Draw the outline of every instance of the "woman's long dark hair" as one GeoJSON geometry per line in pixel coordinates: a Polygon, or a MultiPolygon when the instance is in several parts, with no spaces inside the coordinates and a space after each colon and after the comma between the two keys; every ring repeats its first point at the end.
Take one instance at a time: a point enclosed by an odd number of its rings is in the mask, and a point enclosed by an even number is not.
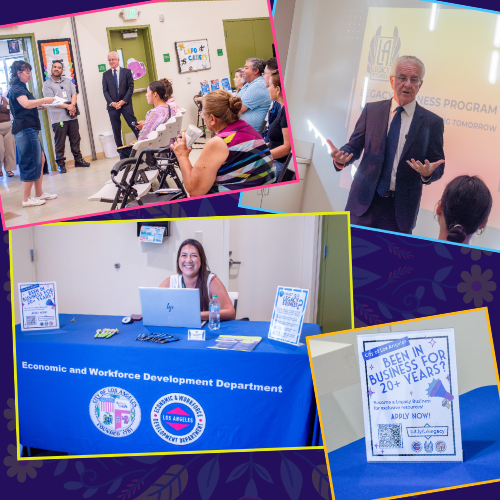
{"type": "Polygon", "coordinates": [[[182,274],[179,265],[179,260],[183,247],[190,245],[195,247],[198,251],[201,263],[197,281],[196,284],[196,288],[200,290],[200,307],[201,311],[208,311],[209,301],[209,294],[206,285],[210,271],[211,273],[204,249],[201,243],[194,239],[188,239],[180,244],[177,256],[177,270],[178,274],[182,274]]]}
{"type": "Polygon", "coordinates": [[[15,61],[12,65],[10,69],[11,77],[9,83],[10,87],[14,84],[19,82],[18,72],[22,72],[26,70],[27,69],[32,70],[32,66],[28,63],[24,61],[15,61]]]}
{"type": "Polygon", "coordinates": [[[470,235],[474,234],[487,219],[491,211],[492,205],[492,196],[487,186],[479,177],[475,176],[463,175],[455,178],[447,184],[441,199],[441,204],[448,232],[447,240],[453,242],[462,243],[470,235]]]}

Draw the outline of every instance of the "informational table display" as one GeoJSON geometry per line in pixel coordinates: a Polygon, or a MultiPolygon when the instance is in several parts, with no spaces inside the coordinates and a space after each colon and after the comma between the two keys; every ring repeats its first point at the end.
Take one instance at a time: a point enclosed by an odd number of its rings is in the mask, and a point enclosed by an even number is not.
{"type": "Polygon", "coordinates": [[[59,321],[56,282],[47,282],[41,283],[31,282],[29,283],[19,283],[19,299],[21,318],[21,327],[22,331],[57,329],[59,328],[59,321]]]}
{"type": "Polygon", "coordinates": [[[298,345],[301,334],[309,290],[303,289],[288,288],[279,286],[277,292],[272,318],[268,335],[269,339],[276,340],[287,343],[298,345]]]}
{"type": "MultiPolygon", "coordinates": [[[[240,321],[222,321],[219,330],[204,329],[205,341],[189,341],[188,328],[150,327],[139,321],[123,326],[121,316],[60,314],[60,329],[35,333],[22,332],[16,324],[16,360],[20,442],[30,447],[82,455],[129,453],[148,453],[317,446],[320,434],[306,345],[294,347],[265,339],[270,322],[240,321]],[[220,336],[226,338],[261,339],[251,352],[207,348],[220,336]],[[161,343],[135,340],[146,334],[160,337],[167,334],[177,337],[177,342],[161,343]],[[71,394],[71,404],[58,405],[55,411],[40,411],[48,402],[58,402],[62,394],[71,394]],[[96,330],[118,328],[120,333],[104,340],[95,337],[96,330]],[[275,421],[285,425],[270,425],[275,421]]],[[[302,330],[302,339],[321,333],[320,326],[306,323],[302,330]]]]}
{"type": "Polygon", "coordinates": [[[371,462],[394,462],[463,461],[454,334],[453,329],[357,335],[362,394],[367,460],[371,462]]]}

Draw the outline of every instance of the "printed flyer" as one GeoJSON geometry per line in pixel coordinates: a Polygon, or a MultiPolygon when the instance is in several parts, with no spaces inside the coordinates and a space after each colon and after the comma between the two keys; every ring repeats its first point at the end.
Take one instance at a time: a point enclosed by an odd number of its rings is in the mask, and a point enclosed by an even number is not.
{"type": "Polygon", "coordinates": [[[268,338],[270,339],[292,344],[299,345],[300,336],[309,293],[309,290],[288,288],[279,286],[277,292],[268,338]]]}
{"type": "Polygon", "coordinates": [[[362,335],[357,336],[362,394],[367,458],[369,462],[413,461],[417,462],[432,461],[463,461],[454,334],[453,329],[434,330],[362,335]]]}
{"type": "Polygon", "coordinates": [[[54,329],[58,329],[59,325],[58,306],[56,286],[56,282],[49,282],[39,283],[32,282],[28,283],[19,283],[19,300],[21,316],[21,330],[26,331],[54,329]]]}

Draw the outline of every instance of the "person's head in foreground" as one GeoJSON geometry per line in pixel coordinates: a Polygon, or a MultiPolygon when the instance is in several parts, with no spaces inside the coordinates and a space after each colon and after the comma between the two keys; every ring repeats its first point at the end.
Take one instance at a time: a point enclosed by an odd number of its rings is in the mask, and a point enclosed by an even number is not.
{"type": "Polygon", "coordinates": [[[243,73],[243,68],[238,68],[235,72],[234,82],[235,86],[238,90],[242,88],[245,84],[245,79],[243,73]]]}
{"type": "Polygon", "coordinates": [[[271,100],[275,101],[283,105],[283,100],[282,89],[279,72],[275,70],[270,76],[268,86],[268,90],[271,100]]]}
{"type": "Polygon", "coordinates": [[[200,196],[209,193],[225,192],[272,183],[275,179],[275,167],[269,149],[260,135],[246,122],[239,119],[242,102],[240,98],[222,90],[215,90],[206,95],[203,99],[203,109],[202,114],[207,128],[216,135],[207,141],[199,158],[193,167],[188,157],[192,149],[187,147],[185,133],[173,146],[182,174],[184,186],[190,196],[200,196]]]}
{"type": "Polygon", "coordinates": [[[267,87],[268,85],[271,74],[278,70],[277,59],[275,58],[270,58],[272,59],[267,60],[265,64],[265,68],[263,74],[264,81],[267,87]]]}
{"type": "Polygon", "coordinates": [[[207,128],[212,132],[216,133],[238,120],[242,104],[241,98],[222,90],[215,90],[206,95],[203,99],[203,115],[207,128]]]}
{"type": "Polygon", "coordinates": [[[391,86],[394,92],[394,98],[400,106],[404,106],[414,101],[423,83],[423,79],[425,74],[425,66],[419,59],[413,56],[401,56],[395,60],[390,78],[391,86]]]}
{"type": "Polygon", "coordinates": [[[243,74],[246,82],[250,83],[259,77],[263,74],[265,65],[265,61],[263,61],[257,58],[251,58],[247,60],[243,69],[243,74]]]}
{"type": "Polygon", "coordinates": [[[439,239],[460,243],[469,244],[472,235],[486,226],[492,206],[492,196],[487,186],[479,177],[464,175],[455,178],[448,183],[438,204],[436,210],[440,227],[439,239]]]}
{"type": "Polygon", "coordinates": [[[201,243],[194,239],[188,239],[181,243],[177,253],[177,274],[166,279],[160,286],[168,288],[195,288],[200,290],[200,298],[201,320],[208,320],[208,311],[210,298],[216,294],[220,304],[220,320],[232,320],[235,316],[235,311],[231,300],[224,286],[218,277],[211,272],[205,252],[201,243]]]}

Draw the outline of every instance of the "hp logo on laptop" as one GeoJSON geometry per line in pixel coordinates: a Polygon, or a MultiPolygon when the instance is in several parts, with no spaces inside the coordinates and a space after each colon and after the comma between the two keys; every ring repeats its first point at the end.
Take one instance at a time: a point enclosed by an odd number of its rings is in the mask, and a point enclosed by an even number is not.
{"type": "Polygon", "coordinates": [[[166,307],[166,309],[169,311],[167,312],[171,312],[173,310],[174,306],[169,304],[169,302],[166,307]]]}

